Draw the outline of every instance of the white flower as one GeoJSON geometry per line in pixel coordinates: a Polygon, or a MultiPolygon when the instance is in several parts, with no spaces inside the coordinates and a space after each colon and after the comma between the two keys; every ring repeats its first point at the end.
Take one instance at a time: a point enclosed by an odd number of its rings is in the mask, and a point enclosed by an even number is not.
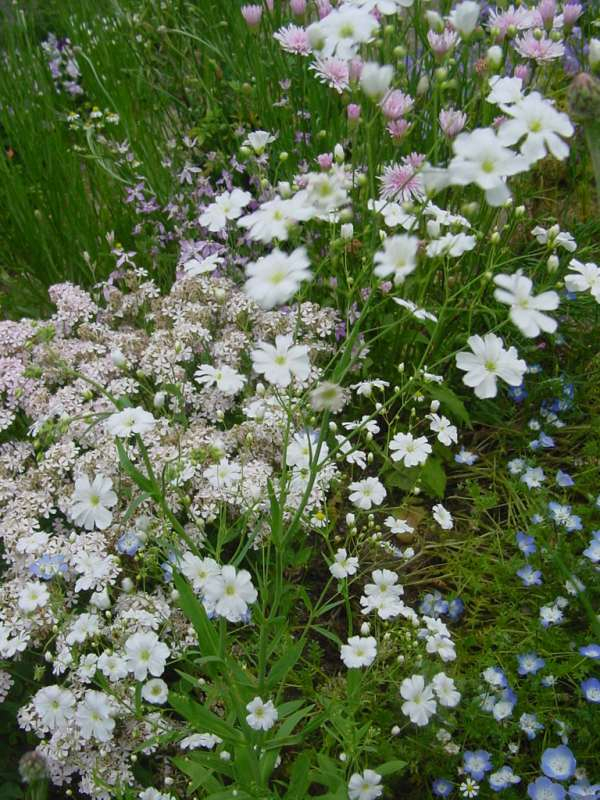
{"type": "Polygon", "coordinates": [[[518,102],[510,105],[501,105],[503,112],[513,118],[501,123],[498,132],[498,139],[502,144],[511,145],[526,137],[520,147],[521,152],[531,163],[541,159],[550,151],[557,159],[562,160],[568,155],[569,147],[560,137],[571,137],[574,129],[567,115],[557,110],[537,92],[532,92],[518,102]]]}
{"type": "Polygon", "coordinates": [[[555,225],[547,230],[539,226],[535,226],[531,232],[535,237],[539,244],[547,245],[552,248],[561,247],[569,252],[574,252],[577,248],[577,244],[573,236],[567,231],[561,231],[559,225],[555,225]]]}
{"type": "Polygon", "coordinates": [[[248,277],[244,288],[246,293],[262,307],[268,309],[286,302],[294,295],[303,281],[310,280],[312,274],[309,269],[310,265],[305,248],[301,247],[294,250],[291,254],[287,254],[276,248],[268,255],[246,265],[246,273],[248,277]]]}
{"type": "MultiPolygon", "coordinates": [[[[319,435],[314,432],[307,431],[302,433],[296,433],[288,445],[286,453],[286,464],[289,466],[294,466],[303,468],[308,467],[315,461],[319,439],[319,435]]],[[[328,446],[323,440],[320,446],[318,460],[319,465],[327,459],[329,451],[328,446]]]]}
{"type": "Polygon", "coordinates": [[[374,273],[379,277],[385,277],[393,274],[394,282],[397,286],[402,283],[408,275],[412,273],[416,266],[416,260],[419,242],[418,238],[405,234],[400,234],[389,237],[385,240],[383,250],[378,251],[374,258],[375,265],[374,273]]]}
{"type": "Polygon", "coordinates": [[[373,505],[379,506],[383,501],[387,493],[384,487],[377,478],[370,477],[360,481],[351,483],[349,487],[351,493],[349,497],[350,501],[359,508],[366,510],[370,510],[373,505]]]}
{"type": "Polygon", "coordinates": [[[189,749],[196,749],[200,747],[207,749],[213,749],[218,744],[222,743],[223,740],[215,734],[205,733],[198,734],[193,734],[181,740],[179,743],[180,748],[184,750],[189,749]]]}
{"type": "Polygon", "coordinates": [[[367,463],[365,451],[356,449],[351,441],[342,435],[336,435],[335,437],[340,451],[345,457],[346,462],[350,464],[356,464],[362,470],[366,469],[367,463]]]}
{"type": "Polygon", "coordinates": [[[397,433],[389,443],[389,448],[392,453],[390,458],[394,461],[402,461],[405,467],[409,468],[415,466],[420,465],[425,463],[432,449],[427,440],[424,436],[414,438],[411,433],[397,433]]]}
{"type": "Polygon", "coordinates": [[[106,651],[99,656],[97,663],[97,668],[113,682],[119,681],[127,676],[129,671],[125,658],[116,654],[106,651]]]}
{"type": "Polygon", "coordinates": [[[66,722],[72,719],[74,714],[75,698],[72,692],[57,685],[50,685],[39,690],[33,698],[33,705],[36,712],[44,725],[53,731],[64,726],[66,722]]]}
{"type": "Polygon", "coordinates": [[[363,65],[360,77],[360,87],[367,96],[375,100],[383,98],[390,86],[394,72],[393,67],[389,65],[381,65],[376,62],[368,62],[363,65]]]}
{"type": "Polygon", "coordinates": [[[78,705],[75,716],[82,738],[88,740],[93,738],[101,742],[105,742],[111,739],[115,724],[113,717],[116,710],[110,697],[102,692],[90,690],[85,693],[83,700],[78,705]]]}
{"type": "Polygon", "coordinates": [[[347,394],[338,384],[327,381],[321,381],[310,393],[310,400],[312,408],[316,411],[321,411],[328,410],[337,413],[342,410],[346,403],[347,398],[347,394]]]}
{"type": "Polygon", "coordinates": [[[220,232],[226,225],[228,220],[234,220],[241,216],[243,208],[247,206],[252,199],[251,194],[235,187],[231,192],[227,191],[216,197],[215,201],[207,207],[205,211],[199,216],[199,223],[212,232],[220,232]]]}
{"type": "Polygon", "coordinates": [[[268,244],[274,240],[287,241],[290,229],[298,222],[309,220],[318,213],[316,208],[312,205],[305,191],[299,191],[291,198],[283,199],[277,195],[272,199],[261,204],[257,210],[240,218],[237,223],[240,227],[248,229],[248,235],[250,239],[268,244]]]}
{"type": "Polygon", "coordinates": [[[369,769],[365,769],[362,774],[356,772],[352,775],[348,784],[348,794],[349,800],[375,800],[383,794],[383,787],[379,785],[381,782],[381,775],[374,771],[369,769]]]}
{"type": "Polygon", "coordinates": [[[441,504],[435,504],[432,509],[434,519],[440,526],[443,530],[449,530],[453,528],[453,518],[449,511],[441,504]]]}
{"type": "Polygon", "coordinates": [[[125,650],[129,669],[138,681],[146,680],[148,673],[157,677],[161,676],[166,666],[166,661],[170,654],[170,648],[158,639],[157,635],[153,632],[138,632],[129,637],[125,643],[125,650]]]}
{"type": "Polygon", "coordinates": [[[202,559],[190,552],[186,552],[179,565],[180,570],[190,583],[195,591],[200,593],[203,592],[206,582],[209,578],[219,574],[221,569],[219,565],[214,559],[207,557],[202,559]]]}
{"type": "Polygon", "coordinates": [[[593,262],[582,263],[576,259],[572,259],[569,264],[569,269],[573,272],[565,276],[565,283],[566,287],[569,292],[578,292],[589,291],[596,301],[600,304],[600,268],[593,262]]]}
{"type": "Polygon", "coordinates": [[[430,421],[430,429],[437,434],[437,439],[446,446],[450,446],[458,442],[458,434],[456,426],[452,425],[449,419],[436,413],[431,413],[428,417],[430,421]]]}
{"type": "Polygon", "coordinates": [[[153,429],[156,423],[155,419],[151,413],[140,407],[127,408],[119,412],[114,413],[108,417],[105,423],[107,429],[110,434],[121,438],[126,438],[132,433],[143,435],[153,429]]]}
{"type": "Polygon", "coordinates": [[[351,386],[359,396],[367,397],[371,397],[374,388],[383,389],[390,385],[388,381],[377,379],[373,379],[360,382],[351,386]]]}
{"type": "Polygon", "coordinates": [[[409,524],[407,520],[397,518],[389,515],[384,521],[384,523],[392,533],[398,534],[411,533],[414,531],[414,527],[409,524]]]}
{"type": "Polygon", "coordinates": [[[275,346],[262,341],[258,343],[257,347],[251,353],[254,371],[259,374],[263,374],[266,380],[277,386],[286,388],[294,377],[301,381],[307,380],[310,372],[309,348],[304,345],[294,345],[292,335],[277,335],[275,339],[275,346]]]}
{"type": "Polygon", "coordinates": [[[204,584],[204,600],[215,613],[231,622],[241,622],[248,613],[248,605],[256,601],[258,594],[252,583],[250,572],[243,570],[237,571],[234,566],[229,565],[222,567],[220,574],[209,576],[204,584]]]}
{"type": "Polygon", "coordinates": [[[429,257],[434,257],[446,255],[453,257],[459,257],[465,252],[472,250],[476,245],[476,237],[461,232],[456,234],[447,233],[441,237],[430,242],[427,247],[426,252],[429,257]]]}
{"type": "Polygon", "coordinates": [[[432,313],[424,309],[420,308],[413,302],[402,298],[394,298],[393,299],[395,303],[409,311],[416,319],[423,320],[429,320],[433,322],[437,322],[438,318],[432,313]]]}
{"type": "Polygon", "coordinates": [[[214,271],[219,264],[223,263],[224,258],[216,254],[212,254],[203,258],[193,258],[187,261],[184,266],[185,274],[190,277],[205,274],[214,271]]]}
{"type": "Polygon", "coordinates": [[[194,376],[197,382],[207,387],[214,386],[226,396],[232,396],[241,391],[247,380],[246,377],[240,374],[230,367],[226,365],[215,367],[207,364],[203,364],[195,371],[194,376]]]}
{"type": "Polygon", "coordinates": [[[117,503],[118,497],[112,490],[112,481],[101,474],[97,474],[91,484],[88,477],[84,475],[75,481],[75,491],[71,499],[70,515],[74,522],[88,530],[92,530],[96,527],[101,530],[108,528],[112,521],[112,513],[108,510],[117,503]]]}
{"type": "Polygon", "coordinates": [[[70,645],[83,643],[89,638],[100,634],[100,619],[97,614],[84,612],[78,616],[71,626],[69,632],[66,637],[66,643],[70,645]]]}
{"type": "Polygon", "coordinates": [[[161,678],[153,678],[145,683],[141,693],[143,698],[148,702],[153,704],[162,705],[167,701],[168,695],[168,686],[161,678]]]}
{"type": "Polygon", "coordinates": [[[497,393],[497,378],[499,377],[511,386],[520,386],[527,368],[525,361],[519,359],[516,349],[511,346],[507,351],[501,338],[492,333],[488,333],[483,338],[477,335],[469,337],[468,344],[473,352],[459,352],[456,356],[457,367],[461,370],[467,372],[462,381],[468,386],[475,389],[476,396],[482,399],[495,397],[497,393]]]}
{"type": "Polygon", "coordinates": [[[356,573],[359,565],[358,557],[348,556],[346,549],[340,547],[337,551],[334,557],[334,562],[329,567],[330,573],[336,578],[341,580],[356,573]]]}
{"type": "Polygon", "coordinates": [[[402,712],[410,718],[411,722],[419,726],[423,726],[427,725],[431,717],[436,713],[437,705],[431,686],[426,686],[423,676],[419,675],[414,675],[409,678],[404,679],[401,685],[400,694],[405,701],[402,706],[402,712]]]}
{"type": "Polygon", "coordinates": [[[431,682],[435,693],[440,704],[445,707],[453,707],[457,706],[461,698],[461,694],[457,691],[453,680],[443,672],[435,675],[431,682]]]}
{"type": "Polygon", "coordinates": [[[246,146],[252,148],[257,155],[259,155],[263,153],[267,145],[275,141],[275,136],[266,131],[259,130],[249,133],[245,140],[243,141],[242,146],[246,146]]]}
{"type": "Polygon", "coordinates": [[[498,105],[503,105],[511,103],[518,103],[523,99],[523,95],[522,91],[523,83],[522,79],[517,77],[502,77],[495,75],[490,77],[489,84],[492,90],[485,100],[491,103],[498,105]]]}
{"type": "Polygon", "coordinates": [[[49,593],[45,584],[39,581],[31,581],[26,583],[19,595],[17,605],[23,611],[30,613],[38,608],[42,608],[46,606],[49,600],[49,593]]]}
{"type": "Polygon", "coordinates": [[[246,705],[246,709],[249,713],[246,717],[247,724],[254,730],[258,730],[266,731],[272,728],[278,719],[278,712],[271,700],[265,702],[258,696],[246,705]]]}
{"type": "Polygon", "coordinates": [[[309,25],[307,32],[311,48],[322,56],[329,57],[335,55],[340,59],[348,60],[356,55],[359,46],[372,40],[379,27],[377,19],[366,10],[353,7],[347,3],[337,8],[333,9],[322,19],[309,25]]]}
{"type": "Polygon", "coordinates": [[[468,36],[474,31],[477,24],[480,12],[480,4],[474,0],[464,0],[460,3],[451,12],[448,19],[454,28],[456,30],[464,36],[468,36]]]}
{"type": "Polygon", "coordinates": [[[452,185],[467,185],[473,182],[485,191],[487,202],[493,206],[501,206],[511,195],[506,186],[505,178],[527,170],[529,166],[528,160],[502,145],[493,129],[489,128],[481,128],[468,133],[460,133],[453,142],[454,157],[449,164],[449,180],[452,185]]]}
{"type": "Polygon", "coordinates": [[[371,665],[375,659],[377,652],[377,643],[374,637],[368,637],[354,636],[349,638],[347,644],[341,646],[341,658],[344,664],[349,668],[358,668],[371,665]]]}
{"type": "Polygon", "coordinates": [[[203,475],[214,488],[230,488],[240,482],[242,474],[241,469],[237,463],[231,462],[224,456],[217,465],[212,465],[203,471],[203,475]]]}
{"type": "Polygon", "coordinates": [[[509,316],[512,321],[526,337],[533,338],[544,332],[553,333],[557,327],[556,321],[547,315],[542,313],[542,311],[558,309],[559,297],[557,293],[553,291],[544,292],[536,296],[532,295],[533,282],[518,272],[512,275],[500,274],[494,277],[494,282],[499,288],[494,291],[494,296],[498,301],[510,306],[509,316]]]}

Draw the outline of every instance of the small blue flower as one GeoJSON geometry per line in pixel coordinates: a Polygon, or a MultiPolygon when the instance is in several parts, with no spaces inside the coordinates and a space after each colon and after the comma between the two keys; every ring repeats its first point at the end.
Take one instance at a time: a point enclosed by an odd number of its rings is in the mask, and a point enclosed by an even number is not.
{"type": "Polygon", "coordinates": [[[434,604],[434,616],[441,616],[447,614],[448,612],[449,605],[447,601],[441,598],[437,600],[434,604]]]}
{"type": "Polygon", "coordinates": [[[534,675],[545,666],[545,662],[543,658],[539,657],[535,652],[520,655],[517,657],[519,665],[518,668],[518,674],[522,676],[530,675],[534,675]]]}
{"type": "Polygon", "coordinates": [[[458,621],[463,614],[465,609],[464,602],[459,598],[455,598],[450,601],[448,608],[448,614],[450,619],[454,622],[458,621]]]}
{"type": "Polygon", "coordinates": [[[559,469],[556,475],[556,482],[558,486],[565,488],[571,487],[574,485],[574,481],[570,474],[566,472],[559,469]]]}
{"type": "Polygon", "coordinates": [[[569,797],[573,800],[598,800],[600,797],[600,784],[595,784],[591,785],[588,783],[582,782],[578,782],[569,787],[568,791],[569,797]]]}
{"type": "Polygon", "coordinates": [[[514,784],[520,783],[521,779],[520,777],[515,775],[511,767],[507,765],[505,765],[496,772],[489,775],[488,781],[493,791],[499,792],[514,784]]]}
{"type": "Polygon", "coordinates": [[[570,779],[574,775],[576,768],[576,760],[571,750],[566,745],[561,745],[555,748],[548,748],[543,752],[541,760],[541,768],[543,773],[548,777],[554,780],[563,781],[570,779]]]}
{"type": "Polygon", "coordinates": [[[448,779],[439,778],[434,780],[432,784],[432,791],[434,795],[444,798],[449,796],[453,790],[453,785],[448,779]]]}
{"type": "Polygon", "coordinates": [[[542,585],[542,573],[538,570],[534,570],[531,565],[527,564],[527,565],[518,570],[516,574],[522,581],[525,586],[542,585]]]}
{"type": "Polygon", "coordinates": [[[600,681],[596,678],[589,678],[580,684],[584,697],[587,701],[596,704],[600,703],[600,681]]]}
{"type": "Polygon", "coordinates": [[[521,729],[526,735],[529,740],[535,739],[537,735],[544,727],[539,721],[535,714],[527,713],[523,713],[519,719],[519,724],[521,729]]]}
{"type": "Polygon", "coordinates": [[[459,452],[454,458],[456,463],[471,466],[479,459],[478,455],[472,452],[465,450],[463,446],[459,452]]]}
{"type": "Polygon", "coordinates": [[[522,552],[526,555],[530,555],[534,554],[537,550],[534,537],[526,534],[522,531],[517,531],[516,535],[516,539],[517,545],[522,552]]]}
{"type": "Polygon", "coordinates": [[[173,581],[173,568],[171,564],[167,561],[160,564],[163,574],[163,580],[168,583],[173,581]]]}
{"type": "Polygon", "coordinates": [[[43,580],[49,581],[58,575],[63,575],[67,572],[68,568],[65,558],[59,554],[51,555],[45,554],[35,561],[28,567],[31,574],[43,580]]]}
{"type": "Polygon", "coordinates": [[[481,750],[476,751],[466,751],[463,756],[463,767],[465,772],[471,776],[474,780],[479,781],[483,780],[485,773],[492,770],[491,759],[491,755],[487,751],[481,750]]]}
{"type": "Polygon", "coordinates": [[[564,800],[566,794],[564,788],[559,784],[553,782],[546,777],[540,777],[535,781],[528,785],[527,793],[531,800],[564,800]]]}
{"type": "Polygon", "coordinates": [[[117,549],[120,553],[131,557],[135,555],[143,544],[142,539],[133,531],[128,531],[121,536],[117,542],[117,549]]]}
{"type": "Polygon", "coordinates": [[[528,394],[523,383],[519,386],[515,387],[508,387],[507,391],[508,395],[514,402],[518,403],[522,402],[527,398],[528,394]]]}
{"type": "Polygon", "coordinates": [[[531,516],[531,523],[535,525],[544,522],[544,518],[541,514],[537,513],[531,516]]]}
{"type": "Polygon", "coordinates": [[[600,660],[600,645],[591,643],[593,644],[586,645],[579,648],[579,653],[584,656],[596,660],[600,660]]]}

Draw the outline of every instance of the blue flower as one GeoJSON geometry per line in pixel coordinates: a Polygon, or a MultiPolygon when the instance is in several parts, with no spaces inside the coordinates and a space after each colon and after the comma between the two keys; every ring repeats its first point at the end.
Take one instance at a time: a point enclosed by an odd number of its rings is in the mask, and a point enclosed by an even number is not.
{"type": "Polygon", "coordinates": [[[58,575],[64,575],[68,569],[65,558],[59,554],[51,555],[45,554],[38,559],[29,566],[29,570],[31,574],[43,580],[50,580],[58,575]]]}
{"type": "Polygon", "coordinates": [[[518,570],[516,574],[522,581],[525,586],[540,585],[542,584],[542,573],[538,570],[534,570],[531,565],[527,564],[527,565],[518,570]]]}
{"type": "Polygon", "coordinates": [[[519,386],[515,387],[508,387],[507,391],[508,395],[514,402],[519,403],[523,401],[527,398],[528,394],[524,387],[524,383],[519,386]]]}
{"type": "Polygon", "coordinates": [[[589,678],[580,684],[584,697],[587,701],[596,704],[600,703],[600,681],[596,678],[589,678]]]}
{"type": "Polygon", "coordinates": [[[531,800],[564,800],[566,794],[564,788],[559,784],[553,782],[546,777],[540,777],[535,781],[528,785],[527,793],[531,800]]]}
{"type": "Polygon", "coordinates": [[[432,791],[435,796],[446,798],[453,790],[453,785],[448,779],[439,778],[434,780],[432,784],[432,791]]]}
{"type": "Polygon", "coordinates": [[[522,552],[526,555],[530,555],[534,554],[537,550],[534,537],[526,534],[522,531],[517,531],[516,535],[516,539],[517,545],[522,552]]]}
{"type": "Polygon", "coordinates": [[[493,707],[492,711],[494,718],[498,721],[504,720],[512,715],[515,706],[517,702],[517,695],[510,687],[506,687],[502,692],[499,698],[493,707]]]}
{"type": "Polygon", "coordinates": [[[536,513],[536,514],[532,515],[531,520],[532,524],[539,524],[543,522],[545,518],[541,515],[536,513]]]}
{"type": "Polygon", "coordinates": [[[574,485],[574,481],[570,474],[559,469],[556,475],[556,481],[557,485],[561,487],[566,488],[570,487],[574,485]]]}
{"type": "Polygon", "coordinates": [[[574,775],[576,768],[576,760],[570,749],[566,745],[561,745],[555,748],[548,748],[543,752],[541,760],[541,768],[543,773],[548,777],[555,780],[564,781],[569,779],[574,775]]]}
{"type": "Polygon", "coordinates": [[[496,772],[489,775],[489,784],[493,791],[499,792],[514,784],[520,783],[521,779],[518,775],[517,777],[510,766],[505,765],[496,772]]]}
{"type": "Polygon", "coordinates": [[[543,658],[539,657],[535,652],[520,655],[517,657],[519,665],[518,670],[518,674],[522,676],[533,674],[534,675],[545,666],[545,662],[543,658]]]}
{"type": "Polygon", "coordinates": [[[455,598],[450,601],[448,608],[448,614],[450,619],[454,622],[458,621],[464,612],[465,608],[464,603],[460,598],[455,598]]]}
{"type": "Polygon", "coordinates": [[[593,644],[586,645],[579,648],[579,653],[584,656],[596,660],[600,660],[600,645],[591,643],[593,644]]]}
{"type": "Polygon", "coordinates": [[[589,783],[579,782],[572,785],[568,790],[569,797],[573,800],[597,800],[600,796],[600,784],[596,784],[590,785],[589,783]]]}
{"type": "Polygon", "coordinates": [[[142,539],[133,531],[128,531],[121,536],[117,542],[117,549],[120,553],[131,557],[135,555],[142,545],[142,539]]]}
{"type": "Polygon", "coordinates": [[[476,751],[465,751],[463,758],[463,767],[466,773],[470,775],[475,781],[481,781],[484,777],[486,772],[491,771],[492,767],[489,752],[482,750],[476,751]]]}
{"type": "Polygon", "coordinates": [[[523,713],[519,719],[520,728],[526,735],[529,740],[535,739],[537,735],[544,727],[538,720],[536,714],[523,713]]]}
{"type": "Polygon", "coordinates": [[[466,450],[465,451],[464,446],[454,458],[456,463],[463,464],[471,466],[478,460],[479,456],[476,454],[466,450]]]}
{"type": "Polygon", "coordinates": [[[581,530],[582,526],[581,517],[572,514],[572,509],[570,505],[564,505],[551,501],[548,505],[551,517],[556,524],[565,527],[567,531],[571,532],[575,530],[581,530]]]}

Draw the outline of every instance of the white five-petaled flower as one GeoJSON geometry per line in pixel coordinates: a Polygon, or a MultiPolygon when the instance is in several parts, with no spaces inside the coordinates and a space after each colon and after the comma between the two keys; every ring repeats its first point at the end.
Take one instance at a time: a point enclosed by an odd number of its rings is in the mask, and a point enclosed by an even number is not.
{"type": "Polygon", "coordinates": [[[214,202],[209,205],[199,217],[199,223],[212,232],[220,232],[226,225],[228,220],[234,220],[241,216],[243,208],[247,206],[252,199],[251,194],[236,188],[230,192],[226,191],[216,197],[214,202]]]}
{"type": "Polygon", "coordinates": [[[83,739],[88,740],[93,738],[101,742],[110,741],[115,725],[115,721],[113,717],[116,711],[113,701],[106,693],[90,690],[85,693],[83,699],[76,708],[75,719],[83,739]]]}
{"type": "Polygon", "coordinates": [[[474,388],[476,396],[483,399],[496,397],[497,392],[497,378],[499,377],[511,386],[520,386],[527,368],[526,362],[518,358],[518,352],[512,346],[506,351],[502,339],[493,333],[488,333],[483,337],[476,335],[469,337],[468,343],[473,353],[459,352],[456,356],[456,362],[459,369],[466,373],[462,380],[467,386],[474,388]]]}
{"type": "Polygon", "coordinates": [[[419,241],[417,237],[404,234],[400,234],[386,238],[382,249],[375,254],[374,260],[375,264],[374,273],[379,277],[393,276],[395,285],[401,284],[409,274],[413,272],[416,266],[419,241]]]}
{"type": "Polygon", "coordinates": [[[129,670],[133,673],[136,680],[141,681],[147,678],[148,673],[156,677],[160,677],[164,671],[166,665],[166,661],[170,654],[170,648],[164,643],[160,641],[154,632],[138,632],[129,637],[125,643],[125,651],[127,658],[129,670]]]}
{"type": "Polygon", "coordinates": [[[390,442],[389,448],[392,452],[391,457],[393,461],[402,461],[405,467],[409,468],[425,463],[432,449],[425,436],[415,437],[410,433],[397,433],[390,442]]]}
{"type": "Polygon", "coordinates": [[[437,439],[446,446],[450,446],[458,442],[458,432],[456,426],[452,425],[447,417],[436,413],[432,413],[427,416],[430,421],[430,429],[437,434],[437,439]]]}
{"type": "Polygon", "coordinates": [[[53,731],[64,726],[74,715],[75,698],[72,692],[57,685],[50,685],[39,690],[33,698],[33,705],[43,724],[53,731]]]}
{"type": "Polygon", "coordinates": [[[294,345],[292,335],[277,335],[275,339],[275,346],[261,340],[251,354],[254,370],[259,374],[263,374],[269,383],[284,388],[290,385],[293,376],[300,381],[306,380],[310,373],[310,361],[308,356],[309,348],[304,345],[294,345]]]}
{"type": "Polygon", "coordinates": [[[344,664],[349,668],[358,668],[371,665],[375,659],[377,652],[377,643],[375,637],[370,637],[353,636],[348,639],[348,644],[341,646],[341,658],[344,664]]]}
{"type": "Polygon", "coordinates": [[[108,432],[113,436],[121,438],[126,438],[132,433],[142,435],[153,429],[156,423],[155,419],[151,413],[140,407],[122,409],[122,411],[111,414],[107,419],[105,423],[108,432]]]}
{"type": "Polygon", "coordinates": [[[150,703],[157,705],[162,705],[167,701],[168,695],[168,687],[165,681],[159,678],[153,678],[145,683],[141,692],[143,699],[150,703]]]}
{"type": "Polygon", "coordinates": [[[101,530],[108,528],[112,521],[112,514],[109,509],[117,503],[118,497],[112,489],[112,481],[101,474],[97,474],[92,483],[86,475],[76,478],[75,485],[75,491],[71,499],[70,515],[74,522],[87,530],[92,530],[96,527],[101,530]]]}
{"type": "Polygon", "coordinates": [[[27,613],[46,606],[49,600],[49,593],[45,584],[40,581],[31,581],[26,583],[19,596],[17,604],[19,608],[27,613]]]}
{"type": "Polygon", "coordinates": [[[502,144],[511,145],[526,137],[520,147],[521,153],[532,163],[543,158],[549,150],[557,159],[562,160],[568,155],[569,147],[561,137],[573,136],[574,128],[565,112],[560,112],[538,92],[533,91],[519,101],[510,105],[500,104],[503,112],[513,118],[501,123],[498,132],[498,139],[502,144]]]}
{"type": "Polygon", "coordinates": [[[337,551],[334,557],[334,561],[329,567],[330,573],[336,578],[341,580],[356,573],[358,568],[359,562],[357,557],[349,556],[346,549],[340,547],[337,551]]]}
{"type": "Polygon", "coordinates": [[[258,156],[263,153],[267,145],[275,141],[275,136],[269,132],[261,130],[250,132],[243,142],[243,146],[251,147],[258,156]]]}
{"type": "Polygon", "coordinates": [[[425,681],[422,675],[414,675],[409,678],[404,679],[400,688],[400,694],[405,701],[402,706],[402,712],[409,717],[412,722],[418,726],[426,726],[437,709],[437,705],[432,687],[425,685],[425,681]]]}
{"type": "Polygon", "coordinates": [[[278,712],[271,699],[265,702],[258,696],[246,705],[246,709],[249,713],[246,717],[246,723],[254,730],[261,731],[266,731],[272,728],[278,719],[278,712]]]}
{"type": "Polygon", "coordinates": [[[553,291],[543,292],[537,296],[532,294],[533,283],[529,278],[518,272],[512,275],[500,274],[494,277],[494,282],[498,288],[494,291],[494,297],[500,302],[510,306],[509,316],[511,320],[527,338],[534,338],[542,332],[553,333],[557,327],[556,320],[541,312],[558,309],[559,297],[557,293],[553,291]]]}
{"type": "Polygon", "coordinates": [[[596,301],[600,304],[600,268],[593,262],[582,263],[576,259],[572,259],[569,264],[570,273],[565,276],[565,283],[566,287],[569,292],[580,292],[589,291],[596,301]]]}
{"type": "Polygon", "coordinates": [[[204,470],[203,475],[214,488],[229,488],[236,485],[240,480],[242,476],[242,472],[240,466],[234,462],[230,462],[226,457],[222,457],[218,464],[214,464],[204,470]]]}
{"type": "Polygon", "coordinates": [[[305,248],[301,246],[288,255],[277,248],[268,255],[246,265],[246,273],[248,277],[244,289],[247,294],[261,306],[267,310],[284,303],[292,297],[299,288],[302,282],[311,279],[310,263],[305,248]]]}
{"type": "Polygon", "coordinates": [[[449,511],[441,504],[435,504],[432,509],[433,516],[435,520],[443,530],[449,530],[453,528],[453,518],[449,511]]]}
{"type": "Polygon", "coordinates": [[[191,277],[206,274],[214,271],[225,260],[217,254],[212,254],[203,258],[192,258],[185,263],[184,267],[184,271],[186,275],[191,277]]]}
{"type": "Polygon", "coordinates": [[[226,365],[216,367],[206,364],[202,364],[196,371],[194,375],[196,381],[201,384],[207,387],[216,386],[217,389],[225,395],[232,396],[241,391],[247,380],[246,377],[240,374],[230,367],[226,365]]]}
{"type": "Polygon", "coordinates": [[[258,597],[258,593],[253,585],[250,573],[245,570],[237,570],[233,565],[222,566],[220,573],[207,577],[204,586],[204,600],[209,609],[219,616],[223,617],[231,622],[240,622],[245,618],[248,612],[248,605],[254,603],[258,597]]]}
{"type": "Polygon", "coordinates": [[[373,770],[366,769],[361,773],[354,773],[351,777],[348,784],[348,794],[349,800],[375,800],[383,794],[383,788],[380,784],[382,779],[381,775],[373,770]]]}
{"type": "Polygon", "coordinates": [[[351,483],[349,487],[351,493],[349,498],[352,503],[363,510],[370,510],[373,505],[377,506],[382,503],[387,493],[385,488],[377,478],[370,477],[363,480],[351,483]]]}
{"type": "Polygon", "coordinates": [[[440,704],[445,707],[455,707],[460,701],[461,695],[456,689],[453,679],[447,676],[443,671],[434,676],[431,684],[440,704]]]}

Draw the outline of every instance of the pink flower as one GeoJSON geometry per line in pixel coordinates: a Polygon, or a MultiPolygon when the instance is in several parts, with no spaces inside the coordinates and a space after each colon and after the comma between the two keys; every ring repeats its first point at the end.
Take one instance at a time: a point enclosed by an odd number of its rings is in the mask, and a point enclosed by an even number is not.
{"type": "Polygon", "coordinates": [[[399,90],[391,90],[384,98],[381,103],[382,112],[388,119],[395,120],[399,118],[412,109],[414,102],[413,98],[399,90]]]}
{"type": "Polygon", "coordinates": [[[254,28],[259,26],[262,16],[263,11],[261,6],[256,4],[249,5],[245,5],[241,7],[241,12],[244,19],[249,27],[254,28]]]}
{"type": "Polygon", "coordinates": [[[274,38],[279,42],[283,50],[287,52],[303,55],[308,55],[311,51],[311,49],[308,35],[305,28],[291,24],[281,28],[273,34],[274,38]]]}
{"type": "Polygon", "coordinates": [[[504,11],[499,12],[491,8],[488,19],[488,27],[497,29],[499,32],[498,40],[504,39],[507,34],[509,28],[513,28],[517,30],[524,30],[533,26],[533,17],[532,13],[529,9],[522,7],[515,8],[512,4],[509,8],[504,11]]]}
{"type": "Polygon", "coordinates": [[[306,0],[290,0],[290,8],[293,14],[297,16],[303,16],[306,10],[306,0]]]}
{"type": "Polygon", "coordinates": [[[430,47],[436,56],[441,57],[445,55],[455,47],[459,39],[458,34],[453,30],[446,28],[441,35],[431,30],[428,31],[427,37],[430,47]]]}
{"type": "Polygon", "coordinates": [[[320,20],[324,18],[333,10],[331,3],[327,0],[316,0],[317,12],[320,20]]]}
{"type": "Polygon", "coordinates": [[[317,161],[321,170],[326,171],[330,169],[333,163],[333,155],[330,153],[325,153],[317,155],[317,161]]]}
{"type": "Polygon", "coordinates": [[[515,48],[519,54],[525,58],[533,59],[538,63],[542,63],[554,60],[560,58],[564,55],[565,49],[562,42],[555,42],[545,36],[540,39],[536,38],[531,30],[515,41],[515,48]]]}
{"type": "Polygon", "coordinates": [[[413,153],[402,159],[402,163],[395,163],[388,165],[384,168],[384,173],[379,179],[381,183],[380,198],[386,200],[395,200],[399,202],[405,202],[414,199],[420,199],[424,197],[424,191],[421,178],[417,173],[426,156],[417,153],[413,153]]]}
{"type": "Polygon", "coordinates": [[[348,120],[352,121],[356,121],[360,118],[361,112],[361,106],[356,104],[352,103],[347,106],[347,112],[348,120]]]}
{"type": "Polygon", "coordinates": [[[514,73],[514,77],[520,78],[522,80],[524,85],[528,83],[531,76],[531,70],[527,64],[519,64],[515,66],[514,73]]]}
{"type": "Polygon", "coordinates": [[[445,136],[450,139],[454,138],[459,133],[463,130],[467,120],[467,117],[465,113],[450,107],[449,109],[442,109],[439,114],[439,120],[440,126],[445,136]]]}
{"type": "Polygon", "coordinates": [[[579,17],[582,14],[583,10],[582,6],[578,3],[568,3],[563,6],[563,21],[564,27],[568,29],[572,28],[579,17]]]}
{"type": "Polygon", "coordinates": [[[349,88],[349,71],[347,62],[336,58],[324,58],[318,57],[314,63],[310,65],[310,69],[314,70],[319,80],[333,88],[341,94],[344,90],[349,88]]]}
{"type": "Polygon", "coordinates": [[[388,123],[387,128],[388,132],[393,139],[397,141],[401,140],[406,134],[410,128],[410,124],[406,120],[402,119],[397,119],[399,120],[394,120],[388,123]]]}

